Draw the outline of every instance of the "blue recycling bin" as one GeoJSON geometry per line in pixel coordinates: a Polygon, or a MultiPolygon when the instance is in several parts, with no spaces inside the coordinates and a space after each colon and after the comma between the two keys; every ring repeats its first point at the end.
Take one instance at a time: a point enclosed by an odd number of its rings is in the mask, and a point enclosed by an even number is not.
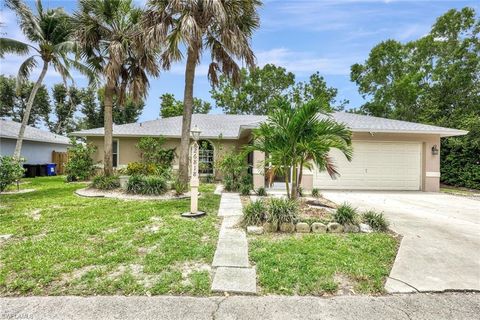
{"type": "Polygon", "coordinates": [[[47,177],[48,176],[55,176],[56,174],[56,164],[54,163],[48,163],[50,164],[46,164],[47,177]]]}

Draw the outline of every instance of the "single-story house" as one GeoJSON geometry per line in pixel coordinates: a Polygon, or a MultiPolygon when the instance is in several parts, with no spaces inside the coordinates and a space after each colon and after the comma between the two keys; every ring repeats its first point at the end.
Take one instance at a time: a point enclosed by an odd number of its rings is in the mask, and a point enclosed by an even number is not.
{"type": "MultiPolygon", "coordinates": [[[[66,152],[67,148],[70,144],[69,139],[66,137],[33,127],[27,125],[25,132],[21,153],[21,157],[25,158],[25,164],[44,164],[52,162],[52,152],[66,152]]],[[[5,156],[9,156],[13,155],[15,148],[17,139],[21,124],[17,122],[8,120],[0,119],[0,155],[5,156]]]]}
{"type": "MultiPolygon", "coordinates": [[[[354,155],[350,163],[336,149],[331,152],[341,176],[333,181],[326,173],[315,170],[304,172],[302,186],[306,191],[315,188],[326,189],[409,190],[438,191],[440,182],[440,139],[444,137],[464,135],[466,131],[421,124],[342,112],[336,112],[331,115],[335,121],[345,124],[352,132],[354,155]]],[[[212,163],[226,151],[241,148],[252,140],[252,130],[268,118],[265,116],[209,114],[195,114],[192,118],[192,127],[197,125],[201,131],[202,146],[199,160],[205,164],[201,173],[218,175],[212,163]]],[[[137,123],[113,126],[114,144],[113,142],[114,166],[119,167],[141,159],[141,155],[136,146],[140,137],[153,136],[162,136],[166,138],[165,148],[177,147],[180,142],[182,117],[172,117],[137,123]]],[[[94,159],[100,163],[103,158],[103,128],[74,132],[73,135],[84,137],[98,147],[94,159]]],[[[265,185],[264,169],[259,164],[264,162],[265,156],[262,152],[255,152],[247,158],[251,165],[255,188],[265,185]]]]}

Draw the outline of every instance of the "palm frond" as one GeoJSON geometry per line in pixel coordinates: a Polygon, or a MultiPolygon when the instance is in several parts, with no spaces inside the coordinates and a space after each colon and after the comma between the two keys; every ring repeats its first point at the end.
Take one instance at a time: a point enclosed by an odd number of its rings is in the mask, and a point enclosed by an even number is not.
{"type": "Polygon", "coordinates": [[[21,55],[25,55],[29,53],[31,47],[29,44],[16,40],[8,38],[0,38],[0,58],[4,58],[5,53],[9,53],[21,55]]]}
{"type": "Polygon", "coordinates": [[[36,56],[32,56],[28,58],[20,65],[17,75],[16,80],[16,90],[18,94],[21,91],[22,83],[28,79],[33,68],[37,66],[36,56]]]}

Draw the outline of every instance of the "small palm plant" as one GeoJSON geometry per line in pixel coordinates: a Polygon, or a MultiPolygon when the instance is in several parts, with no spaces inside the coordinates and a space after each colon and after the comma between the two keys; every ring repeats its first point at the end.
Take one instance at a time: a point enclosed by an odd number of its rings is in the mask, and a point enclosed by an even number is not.
{"type": "Polygon", "coordinates": [[[6,0],[7,7],[14,11],[18,17],[20,28],[23,33],[26,37],[29,43],[23,42],[9,38],[0,38],[0,58],[3,58],[5,54],[10,53],[28,57],[24,60],[19,69],[17,76],[17,90],[21,89],[21,84],[28,79],[33,69],[37,67],[40,61],[43,65],[39,76],[33,87],[27,102],[18,136],[14,153],[14,158],[19,159],[21,152],[22,144],[26,127],[28,123],[34,100],[38,90],[42,84],[49,67],[53,66],[56,71],[61,75],[65,84],[68,79],[72,79],[68,69],[72,66],[88,76],[92,74],[88,68],[71,57],[69,54],[73,52],[75,48],[75,44],[72,40],[72,27],[71,18],[66,12],[59,8],[44,10],[40,0],[36,1],[36,14],[20,0],[6,0]]]}

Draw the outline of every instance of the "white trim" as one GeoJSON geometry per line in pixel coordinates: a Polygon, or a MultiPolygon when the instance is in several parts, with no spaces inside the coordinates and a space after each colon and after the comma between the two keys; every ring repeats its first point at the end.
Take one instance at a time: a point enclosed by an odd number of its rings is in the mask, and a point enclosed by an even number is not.
{"type": "Polygon", "coordinates": [[[117,154],[117,165],[112,167],[117,168],[120,166],[120,140],[118,139],[112,139],[112,161],[113,159],[113,142],[116,141],[117,141],[116,156],[117,154]]]}
{"type": "Polygon", "coordinates": [[[439,178],[440,176],[440,172],[426,172],[425,175],[425,177],[432,177],[439,178]]]}

